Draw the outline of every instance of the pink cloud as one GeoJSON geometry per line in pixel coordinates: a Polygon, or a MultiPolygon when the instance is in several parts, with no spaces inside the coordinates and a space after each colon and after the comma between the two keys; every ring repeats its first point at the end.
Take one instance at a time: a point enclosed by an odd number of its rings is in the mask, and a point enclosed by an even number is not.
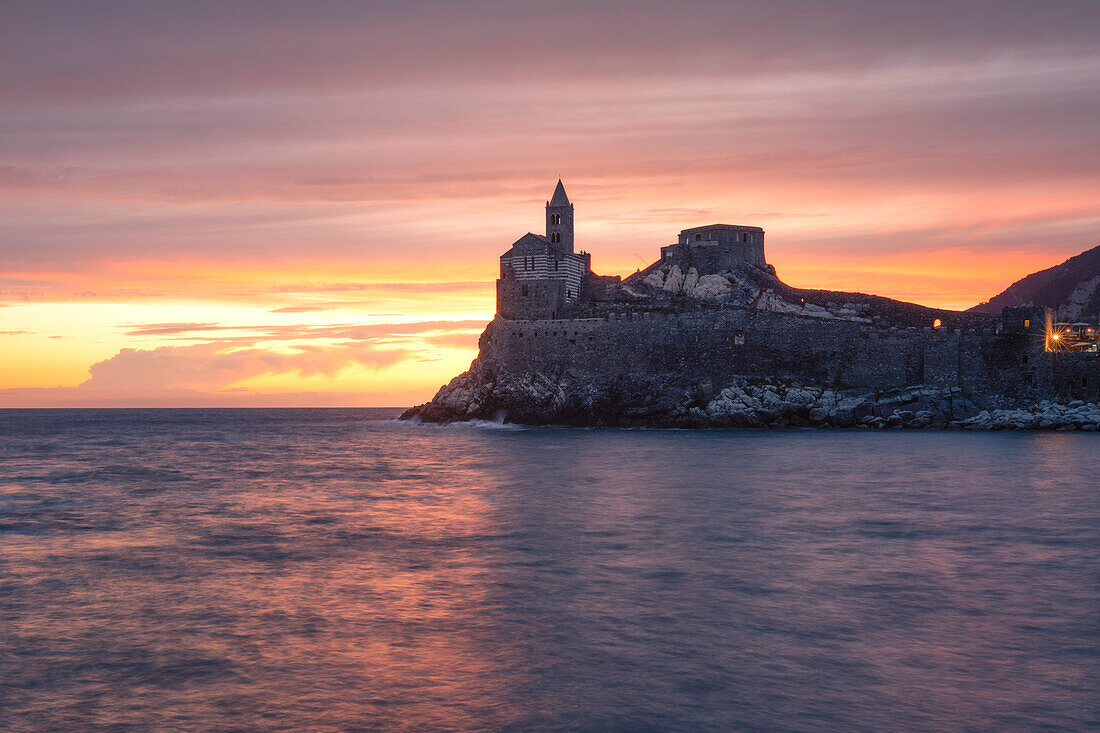
{"type": "Polygon", "coordinates": [[[332,377],[345,368],[359,366],[377,369],[396,364],[408,355],[402,350],[380,350],[370,344],[354,343],[323,347],[301,346],[293,353],[278,353],[259,348],[227,349],[224,344],[208,343],[188,346],[164,346],[149,350],[125,348],[114,356],[89,367],[90,378],[77,388],[89,391],[118,394],[154,394],[161,391],[178,389],[221,390],[236,382],[261,375],[293,373],[302,376],[321,376],[332,377]]]}

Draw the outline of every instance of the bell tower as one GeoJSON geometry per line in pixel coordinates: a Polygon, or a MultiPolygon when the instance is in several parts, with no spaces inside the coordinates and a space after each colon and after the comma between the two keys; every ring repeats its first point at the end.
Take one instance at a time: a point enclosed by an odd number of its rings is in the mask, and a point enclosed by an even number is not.
{"type": "Polygon", "coordinates": [[[565,253],[574,253],[574,243],[573,207],[568,198],[561,180],[559,179],[551,200],[546,203],[546,236],[552,246],[565,253]]]}

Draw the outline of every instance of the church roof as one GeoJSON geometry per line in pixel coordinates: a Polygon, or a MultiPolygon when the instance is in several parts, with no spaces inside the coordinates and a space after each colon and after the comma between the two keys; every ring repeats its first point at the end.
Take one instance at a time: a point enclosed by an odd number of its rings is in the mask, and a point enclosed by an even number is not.
{"type": "Polygon", "coordinates": [[[562,183],[561,179],[559,178],[552,197],[548,205],[552,207],[565,206],[571,205],[562,183]]]}
{"type": "Polygon", "coordinates": [[[550,247],[550,241],[544,236],[528,232],[520,238],[504,253],[499,257],[503,258],[512,256],[517,247],[522,251],[531,252],[537,250],[544,250],[550,247]]]}

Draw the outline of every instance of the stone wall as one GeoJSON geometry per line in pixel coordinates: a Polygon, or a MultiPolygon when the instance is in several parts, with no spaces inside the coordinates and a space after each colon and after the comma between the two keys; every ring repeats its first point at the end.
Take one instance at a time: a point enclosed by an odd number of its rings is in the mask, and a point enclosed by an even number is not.
{"type": "Polygon", "coordinates": [[[482,337],[482,355],[498,360],[511,371],[549,373],[569,371],[582,374],[679,374],[686,380],[704,380],[721,386],[739,376],[773,377],[797,383],[886,390],[917,384],[1020,397],[1050,395],[1084,399],[1100,390],[1100,357],[1092,354],[1052,354],[1035,351],[1028,334],[995,332],[993,328],[949,331],[941,328],[882,328],[851,321],[817,319],[744,308],[728,308],[690,313],[613,313],[604,318],[517,321],[498,317],[482,337]]]}
{"type": "Polygon", "coordinates": [[[561,279],[529,279],[525,280],[509,279],[498,279],[496,284],[497,288],[497,307],[498,319],[552,319],[565,307],[566,282],[561,279]]]}

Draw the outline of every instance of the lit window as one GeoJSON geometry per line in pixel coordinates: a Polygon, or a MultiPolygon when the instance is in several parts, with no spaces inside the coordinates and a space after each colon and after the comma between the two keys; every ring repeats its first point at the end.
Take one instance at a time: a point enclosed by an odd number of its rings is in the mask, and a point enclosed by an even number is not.
{"type": "Polygon", "coordinates": [[[1024,328],[1029,328],[1030,326],[1030,321],[1029,319],[1025,319],[1024,322],[1024,328]]]}

